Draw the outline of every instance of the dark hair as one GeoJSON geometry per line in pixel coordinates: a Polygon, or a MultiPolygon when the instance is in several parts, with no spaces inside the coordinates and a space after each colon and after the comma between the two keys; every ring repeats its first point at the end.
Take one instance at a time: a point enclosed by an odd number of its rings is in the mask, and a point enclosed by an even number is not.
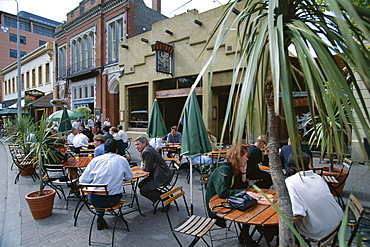
{"type": "Polygon", "coordinates": [[[116,153],[118,149],[118,142],[114,139],[112,138],[110,138],[105,141],[104,146],[105,153],[116,153]]]}
{"type": "Polygon", "coordinates": [[[105,132],[109,132],[110,127],[108,126],[104,126],[103,129],[105,132]]]}
{"type": "Polygon", "coordinates": [[[118,125],[117,128],[117,129],[122,130],[123,128],[123,126],[122,125],[118,125]]]}
{"type": "Polygon", "coordinates": [[[176,125],[175,125],[171,127],[171,131],[173,129],[177,131],[178,130],[176,125]]]}
{"type": "Polygon", "coordinates": [[[297,172],[301,170],[302,170],[302,162],[301,157],[303,160],[303,168],[305,171],[310,169],[309,167],[311,159],[310,155],[304,152],[303,151],[302,156],[298,155],[295,157],[292,152],[292,155],[291,153],[288,159],[288,172],[290,175],[294,175],[297,172]],[[297,164],[296,162],[297,160],[297,164]]]}

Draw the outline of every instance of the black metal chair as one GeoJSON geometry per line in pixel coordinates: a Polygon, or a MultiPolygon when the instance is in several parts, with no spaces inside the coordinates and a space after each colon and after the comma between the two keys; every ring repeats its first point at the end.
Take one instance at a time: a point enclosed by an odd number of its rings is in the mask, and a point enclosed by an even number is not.
{"type": "MultiPolygon", "coordinates": [[[[183,234],[195,237],[189,246],[194,246],[201,238],[207,246],[210,246],[204,238],[204,235],[208,233],[211,228],[212,228],[216,221],[215,219],[199,216],[194,215],[190,215],[190,212],[185,197],[185,193],[180,186],[169,191],[161,195],[161,199],[162,205],[165,209],[166,214],[169,225],[172,233],[179,245],[182,246],[180,241],[175,233],[183,234]],[[185,204],[184,210],[186,211],[187,217],[174,227],[174,225],[166,206],[175,201],[181,199],[179,198],[183,198],[184,206],[185,204]]],[[[176,205],[178,212],[179,210],[178,204],[176,205]]]]}
{"type": "Polygon", "coordinates": [[[92,230],[96,216],[98,215],[97,210],[105,210],[105,216],[114,216],[115,218],[113,230],[112,235],[112,240],[111,245],[114,246],[114,237],[115,231],[117,224],[118,218],[122,219],[126,226],[126,230],[129,231],[128,223],[123,216],[122,207],[126,200],[121,200],[116,204],[106,208],[98,208],[92,205],[89,201],[87,195],[90,194],[95,194],[107,196],[107,200],[109,200],[108,184],[87,184],[79,183],[79,189],[82,201],[82,202],[93,215],[90,227],[89,234],[89,245],[93,244],[92,243],[91,238],[92,234],[92,230]],[[109,211],[109,213],[106,212],[109,211]]]}
{"type": "Polygon", "coordinates": [[[17,151],[13,149],[9,149],[13,161],[12,165],[14,164],[18,168],[18,172],[15,178],[14,184],[15,183],[16,184],[19,180],[20,175],[27,176],[29,175],[33,179],[34,183],[39,177],[36,172],[36,169],[37,161],[33,159],[23,155],[18,155],[17,151]]]}
{"type": "Polygon", "coordinates": [[[66,201],[66,209],[68,209],[69,203],[69,199],[74,195],[77,193],[77,186],[76,184],[78,179],[76,178],[74,179],[69,176],[68,175],[63,165],[59,164],[43,164],[45,176],[43,179],[43,187],[48,186],[55,190],[56,191],[59,198],[61,199],[61,197],[60,192],[66,201]],[[67,196],[65,194],[63,186],[64,187],[69,188],[69,192],[67,196]]]}
{"type": "MultiPolygon", "coordinates": [[[[159,190],[162,194],[167,192],[173,189],[177,182],[179,174],[179,172],[176,168],[170,167],[171,173],[172,171],[171,177],[171,181],[167,184],[163,186],[160,186],[156,189],[159,190]]],[[[160,201],[157,201],[154,206],[154,210],[153,212],[155,215],[156,211],[156,210],[160,201]]]]}

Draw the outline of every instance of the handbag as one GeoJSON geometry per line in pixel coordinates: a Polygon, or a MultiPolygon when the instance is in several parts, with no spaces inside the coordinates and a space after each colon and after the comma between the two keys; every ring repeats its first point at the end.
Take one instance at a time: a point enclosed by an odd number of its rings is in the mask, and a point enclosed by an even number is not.
{"type": "Polygon", "coordinates": [[[246,191],[242,191],[232,196],[230,196],[226,198],[226,202],[224,202],[212,208],[213,213],[226,213],[230,212],[235,209],[242,211],[245,211],[257,204],[257,200],[253,198],[246,193],[246,191]],[[230,210],[220,211],[214,211],[214,209],[219,207],[223,208],[227,208],[230,210]],[[224,205],[224,203],[228,203],[230,205],[224,205]]]}

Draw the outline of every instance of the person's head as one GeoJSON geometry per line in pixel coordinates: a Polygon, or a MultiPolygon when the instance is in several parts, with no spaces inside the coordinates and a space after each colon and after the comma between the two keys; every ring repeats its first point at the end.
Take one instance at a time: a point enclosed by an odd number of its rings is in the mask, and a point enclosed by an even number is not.
{"type": "Polygon", "coordinates": [[[208,129],[206,130],[208,135],[211,136],[212,134],[210,129],[208,129]]]}
{"type": "Polygon", "coordinates": [[[55,149],[60,150],[60,149],[64,149],[65,147],[65,139],[61,138],[57,139],[56,139],[53,145],[55,149]]]}
{"type": "Polygon", "coordinates": [[[96,131],[100,131],[100,129],[101,129],[99,125],[95,125],[96,131]]]}
{"type": "Polygon", "coordinates": [[[99,134],[98,134],[96,135],[95,135],[93,139],[94,141],[94,147],[97,147],[101,144],[105,142],[105,137],[103,135],[99,134]]]}
{"type": "Polygon", "coordinates": [[[112,127],[111,126],[110,131],[111,134],[118,133],[118,131],[116,127],[112,127]]]}
{"type": "Polygon", "coordinates": [[[143,136],[136,137],[134,141],[136,149],[140,152],[142,152],[144,149],[148,144],[148,140],[147,138],[143,136]]]}
{"type": "Polygon", "coordinates": [[[94,126],[95,127],[91,127],[91,131],[92,133],[96,133],[97,132],[97,128],[94,126]]]}
{"type": "Polygon", "coordinates": [[[293,153],[289,156],[288,161],[288,171],[290,175],[293,175],[298,172],[302,170],[302,161],[303,163],[303,169],[306,171],[312,168],[311,165],[311,159],[310,155],[304,152],[303,151],[302,156],[298,155],[295,157],[293,154],[293,153]]]}
{"type": "Polygon", "coordinates": [[[123,126],[122,125],[118,125],[117,128],[118,130],[122,130],[123,128],[123,126]]]}
{"type": "Polygon", "coordinates": [[[104,119],[107,121],[109,121],[109,118],[104,119]]]}
{"type": "Polygon", "coordinates": [[[111,138],[110,138],[106,140],[104,144],[104,149],[105,153],[116,153],[118,149],[118,145],[119,145],[117,141],[115,139],[111,138]]]}
{"type": "Polygon", "coordinates": [[[258,135],[255,145],[258,146],[260,148],[265,146],[268,145],[268,137],[265,135],[260,135],[259,137],[258,135]]]}
{"type": "Polygon", "coordinates": [[[240,170],[239,168],[247,165],[247,163],[248,157],[250,153],[248,147],[250,145],[242,144],[233,144],[228,151],[226,156],[228,160],[231,164],[233,171],[234,175],[236,175],[239,171],[240,170]]]}
{"type": "Polygon", "coordinates": [[[78,129],[74,128],[72,128],[72,133],[73,135],[77,135],[78,133],[78,129]]]}
{"type": "Polygon", "coordinates": [[[108,133],[109,131],[109,126],[104,126],[102,130],[103,130],[104,133],[108,133]]]}
{"type": "Polygon", "coordinates": [[[178,131],[177,126],[172,126],[171,128],[171,132],[173,136],[176,136],[178,131]]]}

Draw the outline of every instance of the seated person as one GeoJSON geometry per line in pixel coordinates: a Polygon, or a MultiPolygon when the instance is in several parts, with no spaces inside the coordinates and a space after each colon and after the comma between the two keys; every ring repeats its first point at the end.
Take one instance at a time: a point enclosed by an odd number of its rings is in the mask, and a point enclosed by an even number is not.
{"type": "Polygon", "coordinates": [[[156,189],[159,187],[168,184],[171,180],[171,176],[172,174],[167,164],[163,158],[148,142],[147,138],[143,136],[140,136],[135,139],[135,146],[137,150],[141,153],[142,163],[142,170],[149,172],[149,176],[142,180],[140,182],[138,185],[140,189],[140,194],[147,198],[153,202],[153,204],[157,202],[160,198],[161,192],[156,189]]]}
{"type": "Polygon", "coordinates": [[[308,238],[316,240],[332,231],[333,229],[343,217],[343,211],[332,195],[326,182],[318,175],[311,170],[309,170],[311,165],[311,157],[306,153],[302,153],[304,171],[300,171],[301,166],[301,156],[297,157],[297,164],[294,156],[290,155],[288,162],[291,176],[285,179],[285,181],[291,201],[294,216],[303,216],[296,221],[295,226],[299,233],[308,238]]]}
{"type": "Polygon", "coordinates": [[[150,139],[149,143],[152,147],[156,149],[156,151],[160,151],[159,150],[162,146],[162,142],[163,138],[159,137],[155,137],[155,138],[150,139]]]}
{"type": "MultiPolygon", "coordinates": [[[[193,164],[196,164],[208,166],[212,165],[217,161],[214,159],[212,159],[212,157],[208,155],[197,155],[199,156],[194,156],[192,159],[193,164]]],[[[208,128],[207,130],[208,138],[210,142],[212,149],[212,151],[218,151],[217,142],[217,138],[211,134],[211,132],[208,128]]]]}
{"type": "Polygon", "coordinates": [[[173,126],[171,127],[171,131],[167,136],[166,145],[180,145],[182,141],[182,136],[180,132],[178,132],[177,126],[173,126]]]}
{"type": "MultiPolygon", "coordinates": [[[[106,140],[104,146],[105,150],[105,154],[91,160],[91,161],[79,179],[79,183],[103,184],[107,184],[109,192],[109,200],[105,195],[89,194],[88,197],[89,202],[96,207],[105,208],[110,207],[118,203],[122,196],[123,188],[122,182],[131,180],[133,175],[128,162],[125,158],[116,154],[118,147],[118,142],[111,138],[106,140]]],[[[100,230],[108,227],[103,217],[104,215],[104,210],[98,210],[97,229],[100,230]]]]}
{"type": "Polygon", "coordinates": [[[88,146],[88,141],[89,143],[88,137],[85,135],[86,131],[87,130],[81,130],[83,131],[79,131],[79,133],[73,138],[73,142],[74,149],[76,153],[80,153],[80,149],[85,145],[88,146]]]}
{"type": "Polygon", "coordinates": [[[103,135],[99,134],[98,134],[94,136],[94,148],[95,146],[94,153],[94,157],[97,157],[104,154],[105,153],[104,149],[104,145],[105,139],[103,135]]]}
{"type": "Polygon", "coordinates": [[[266,135],[262,135],[257,138],[255,144],[251,145],[248,147],[250,154],[248,158],[247,167],[247,176],[249,180],[262,180],[257,182],[254,184],[260,188],[268,189],[272,185],[272,181],[271,176],[268,172],[261,171],[259,168],[259,164],[264,164],[262,165],[268,166],[269,161],[268,156],[267,154],[262,154],[261,148],[263,147],[267,147],[268,142],[268,138],[266,135]]]}
{"type": "MultiPolygon", "coordinates": [[[[214,214],[208,205],[210,200],[213,196],[217,195],[221,198],[226,198],[230,196],[234,195],[238,193],[243,189],[248,188],[247,171],[247,162],[249,154],[248,146],[243,144],[244,145],[234,145],[228,150],[227,155],[227,161],[223,163],[219,163],[218,167],[213,171],[209,179],[206,189],[206,200],[207,210],[209,217],[216,219],[216,225],[222,227],[226,227],[226,223],[224,219],[220,218],[214,214]]],[[[239,242],[245,245],[250,246],[259,246],[256,242],[252,240],[252,238],[249,234],[249,226],[244,224],[239,237],[239,242]]]]}
{"type": "Polygon", "coordinates": [[[113,137],[114,139],[118,141],[119,146],[117,154],[121,155],[125,155],[125,150],[123,141],[121,137],[118,132],[119,132],[117,128],[115,127],[111,127],[110,129],[110,133],[113,137]]]}
{"type": "MultiPolygon", "coordinates": [[[[289,157],[292,153],[292,147],[290,138],[288,138],[288,144],[283,146],[281,149],[280,154],[281,161],[283,168],[284,170],[285,168],[285,173],[286,177],[290,176],[291,175],[289,172],[288,165],[288,161],[289,157]]],[[[312,159],[312,153],[309,149],[307,145],[301,145],[302,151],[310,155],[312,159]]]]}

